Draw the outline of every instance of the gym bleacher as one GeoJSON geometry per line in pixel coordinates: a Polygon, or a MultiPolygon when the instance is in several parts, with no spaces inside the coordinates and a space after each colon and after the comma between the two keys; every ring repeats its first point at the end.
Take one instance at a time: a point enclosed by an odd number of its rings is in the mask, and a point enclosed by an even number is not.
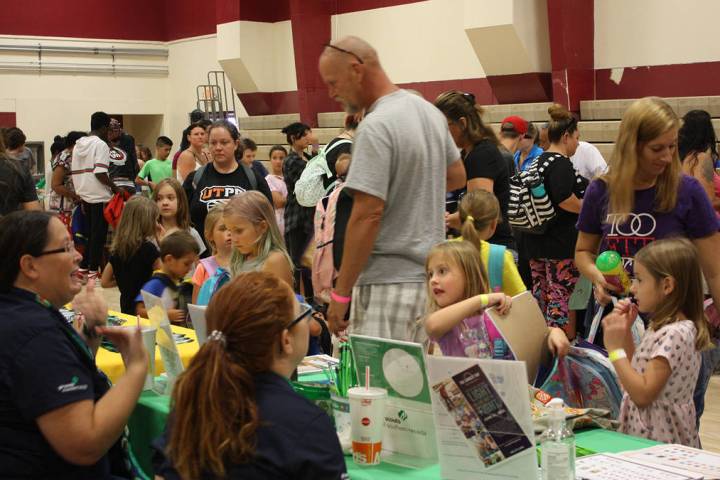
{"type": "MultiPolygon", "coordinates": [[[[595,144],[607,162],[612,152],[622,116],[625,110],[635,99],[617,99],[613,100],[580,101],[580,119],[579,123],[580,139],[595,144]]],[[[239,119],[240,133],[245,137],[252,138],[258,145],[257,160],[268,162],[270,147],[276,143],[287,147],[286,137],[280,130],[289,123],[300,121],[300,114],[282,114],[245,117],[239,119]]],[[[553,104],[550,102],[494,105],[485,106],[483,120],[493,127],[494,131],[499,132],[501,119],[511,115],[518,115],[529,121],[540,123],[548,120],[547,108],[553,104]]],[[[700,109],[708,111],[713,118],[716,133],[720,135],[720,96],[704,96],[702,97],[671,97],[665,99],[681,117],[691,110],[700,109]]],[[[321,145],[325,144],[342,131],[345,117],[345,112],[327,112],[318,114],[318,127],[313,129],[321,145]]]]}

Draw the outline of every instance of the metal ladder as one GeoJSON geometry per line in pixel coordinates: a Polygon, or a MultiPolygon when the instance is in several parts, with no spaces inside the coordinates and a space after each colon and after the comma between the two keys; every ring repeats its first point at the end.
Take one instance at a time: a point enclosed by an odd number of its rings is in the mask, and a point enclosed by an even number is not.
{"type": "Polygon", "coordinates": [[[203,111],[208,119],[212,121],[223,120],[228,120],[237,125],[236,106],[235,101],[237,94],[230,83],[227,79],[224,71],[209,71],[207,75],[207,84],[198,85],[196,88],[197,102],[197,109],[203,111]]]}

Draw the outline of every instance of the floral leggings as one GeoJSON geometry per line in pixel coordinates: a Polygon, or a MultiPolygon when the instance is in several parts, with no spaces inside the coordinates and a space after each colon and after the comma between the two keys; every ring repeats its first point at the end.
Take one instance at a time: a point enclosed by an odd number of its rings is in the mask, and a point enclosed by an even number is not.
{"type": "Polygon", "coordinates": [[[530,259],[530,265],[532,280],[532,292],[539,304],[540,308],[544,315],[548,326],[561,328],[567,324],[569,319],[569,299],[580,276],[573,259],[556,260],[552,259],[530,259]]]}

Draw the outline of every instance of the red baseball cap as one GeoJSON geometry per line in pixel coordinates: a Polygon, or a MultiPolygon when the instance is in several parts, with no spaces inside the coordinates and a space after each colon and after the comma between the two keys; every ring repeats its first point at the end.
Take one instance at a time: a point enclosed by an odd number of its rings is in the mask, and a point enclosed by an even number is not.
{"type": "Polygon", "coordinates": [[[528,130],[528,122],[524,119],[522,117],[513,115],[514,116],[509,116],[503,119],[501,123],[501,129],[506,131],[511,130],[517,131],[516,132],[521,135],[525,135],[528,130]]]}

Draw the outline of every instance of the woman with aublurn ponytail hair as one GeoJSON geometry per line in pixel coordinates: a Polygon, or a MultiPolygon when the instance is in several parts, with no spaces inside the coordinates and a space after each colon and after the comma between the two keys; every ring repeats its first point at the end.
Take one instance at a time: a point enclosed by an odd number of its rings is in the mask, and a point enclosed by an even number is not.
{"type": "Polygon", "coordinates": [[[241,273],[216,293],[206,313],[208,331],[212,332],[185,372],[178,379],[172,395],[173,409],[166,432],[155,444],[154,466],[156,477],[168,480],[211,478],[241,479],[340,479],[346,476],[344,458],[335,432],[326,413],[293,391],[288,380],[308,349],[310,307],[298,303],[289,285],[272,274],[260,272],[241,273]]]}

